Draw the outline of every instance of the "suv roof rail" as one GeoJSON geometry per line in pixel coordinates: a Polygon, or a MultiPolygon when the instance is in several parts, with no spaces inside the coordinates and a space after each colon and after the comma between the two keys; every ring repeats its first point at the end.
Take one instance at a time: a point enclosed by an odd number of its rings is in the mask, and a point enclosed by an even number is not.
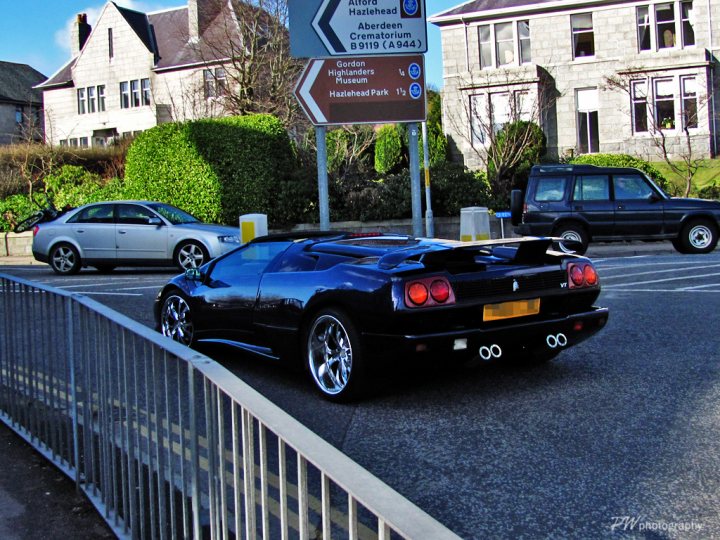
{"type": "Polygon", "coordinates": [[[568,164],[545,164],[541,165],[534,165],[531,170],[531,173],[561,172],[572,172],[574,165],[568,164]]]}

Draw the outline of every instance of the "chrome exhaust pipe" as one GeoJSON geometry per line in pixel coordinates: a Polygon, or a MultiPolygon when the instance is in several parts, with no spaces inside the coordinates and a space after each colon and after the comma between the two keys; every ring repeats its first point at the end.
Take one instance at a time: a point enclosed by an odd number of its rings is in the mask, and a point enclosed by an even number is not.
{"type": "Polygon", "coordinates": [[[556,335],[549,334],[546,338],[546,342],[548,346],[552,349],[558,348],[558,347],[562,348],[566,346],[568,342],[567,338],[564,333],[560,333],[556,335]]]}
{"type": "Polygon", "coordinates": [[[497,359],[502,356],[502,350],[500,346],[496,344],[489,346],[481,346],[479,350],[479,355],[483,360],[488,361],[494,358],[497,359]]]}

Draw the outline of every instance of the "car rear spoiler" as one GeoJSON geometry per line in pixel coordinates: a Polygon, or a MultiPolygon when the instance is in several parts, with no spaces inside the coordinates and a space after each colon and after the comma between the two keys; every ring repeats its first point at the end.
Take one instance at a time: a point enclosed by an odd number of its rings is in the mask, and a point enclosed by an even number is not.
{"type": "Polygon", "coordinates": [[[381,257],[377,265],[383,269],[392,269],[407,261],[416,261],[428,267],[444,266],[449,263],[472,262],[478,254],[493,255],[509,258],[511,262],[518,264],[540,264],[544,262],[547,250],[560,239],[548,237],[537,238],[533,237],[525,237],[469,242],[458,242],[450,241],[443,247],[438,248],[437,245],[423,245],[389,253],[381,257]],[[501,250],[496,251],[496,248],[510,248],[501,250]]]}

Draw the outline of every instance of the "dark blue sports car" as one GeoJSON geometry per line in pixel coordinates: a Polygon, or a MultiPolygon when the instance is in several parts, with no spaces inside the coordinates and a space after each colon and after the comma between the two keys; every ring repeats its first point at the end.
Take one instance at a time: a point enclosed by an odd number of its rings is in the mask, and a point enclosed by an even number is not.
{"type": "Polygon", "coordinates": [[[207,343],[225,344],[268,358],[302,361],[323,397],[340,401],[357,397],[367,386],[370,367],[421,354],[441,363],[478,357],[486,361],[510,360],[539,363],[598,332],[607,323],[608,309],[593,306],[600,292],[599,279],[590,259],[554,250],[552,238],[529,238],[466,243],[392,235],[366,236],[334,233],[264,236],[170,281],[158,295],[155,311],[159,331],[176,341],[192,346],[207,343]]]}

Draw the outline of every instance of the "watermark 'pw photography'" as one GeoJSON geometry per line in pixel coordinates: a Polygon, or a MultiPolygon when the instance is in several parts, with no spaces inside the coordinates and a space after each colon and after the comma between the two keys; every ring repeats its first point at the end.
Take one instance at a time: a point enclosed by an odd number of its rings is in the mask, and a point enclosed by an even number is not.
{"type": "Polygon", "coordinates": [[[645,516],[613,516],[610,527],[611,531],[616,532],[634,531],[641,532],[649,531],[656,532],[700,532],[703,528],[703,524],[693,521],[672,522],[660,521],[652,521],[645,518],[645,516]]]}

